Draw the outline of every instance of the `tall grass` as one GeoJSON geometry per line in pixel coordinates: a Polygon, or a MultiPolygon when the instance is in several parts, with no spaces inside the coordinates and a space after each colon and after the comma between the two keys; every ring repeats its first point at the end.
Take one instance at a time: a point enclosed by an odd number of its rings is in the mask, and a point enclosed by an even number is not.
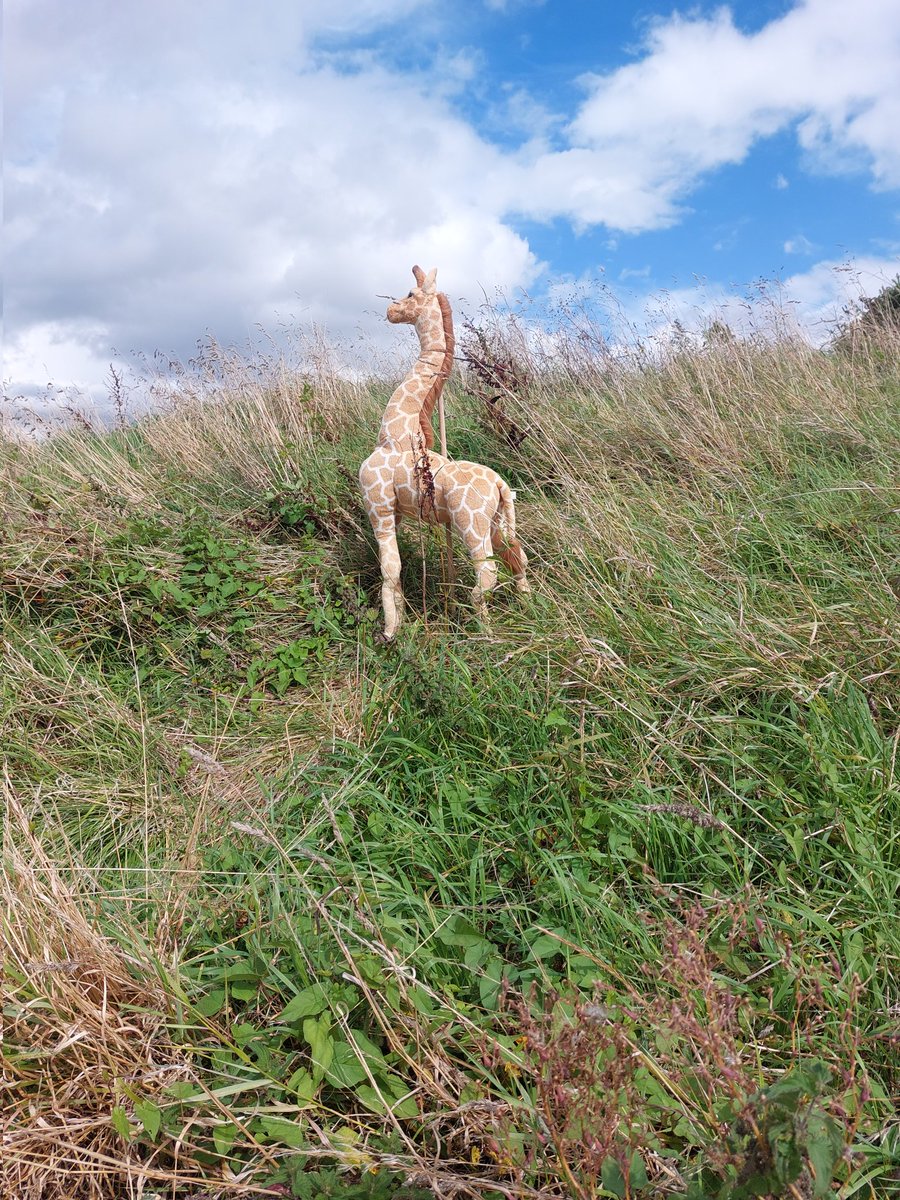
{"type": "Polygon", "coordinates": [[[390,387],[212,354],[180,382],[167,411],[110,433],[77,427],[40,446],[3,441],[1,738],[4,799],[2,1193],[26,1198],[254,1194],[309,1196],[885,1196],[900,1192],[898,1098],[900,630],[900,343],[889,329],[847,352],[819,352],[794,339],[727,340],[615,358],[580,325],[542,341],[488,316],[481,346],[519,366],[504,412],[526,436],[514,447],[462,376],[448,393],[450,453],[494,465],[514,485],[536,593],[524,604],[501,585],[486,631],[443,579],[440,542],[410,529],[402,549],[409,618],[395,647],[378,646],[378,565],[354,483],[390,387]]]}

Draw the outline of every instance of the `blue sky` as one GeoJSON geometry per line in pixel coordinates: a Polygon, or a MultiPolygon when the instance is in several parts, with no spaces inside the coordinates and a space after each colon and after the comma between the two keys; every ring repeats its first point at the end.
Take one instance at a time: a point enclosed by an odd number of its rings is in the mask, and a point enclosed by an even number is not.
{"type": "Polygon", "coordinates": [[[894,0],[764,0],[732,6],[557,0],[270,0],[255,6],[240,0],[159,0],[140,6],[105,0],[7,0],[5,7],[5,392],[33,395],[51,383],[102,399],[109,361],[158,350],[184,360],[206,333],[239,345],[258,329],[319,326],[338,342],[388,347],[397,336],[384,326],[381,295],[406,291],[411,263],[433,266],[458,309],[472,309],[484,293],[552,297],[568,286],[617,304],[639,328],[661,322],[659,294],[669,315],[700,326],[718,311],[739,324],[745,311],[732,302],[769,279],[811,337],[820,340],[847,300],[875,292],[900,271],[900,5],[894,0]]]}

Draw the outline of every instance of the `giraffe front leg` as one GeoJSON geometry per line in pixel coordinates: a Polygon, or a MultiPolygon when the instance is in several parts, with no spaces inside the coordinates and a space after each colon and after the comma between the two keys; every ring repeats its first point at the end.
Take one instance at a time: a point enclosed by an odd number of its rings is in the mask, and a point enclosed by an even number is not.
{"type": "Polygon", "coordinates": [[[377,533],[382,581],[382,602],[384,618],[384,637],[386,641],[392,641],[402,620],[404,600],[400,579],[401,563],[395,531],[377,533]]]}

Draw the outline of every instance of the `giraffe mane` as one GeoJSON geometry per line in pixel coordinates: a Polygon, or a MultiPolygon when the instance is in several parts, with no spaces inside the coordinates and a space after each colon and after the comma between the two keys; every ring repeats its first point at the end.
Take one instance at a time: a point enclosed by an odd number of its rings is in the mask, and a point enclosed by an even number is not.
{"type": "Polygon", "coordinates": [[[443,361],[431,387],[425,397],[420,412],[420,425],[424,442],[427,450],[432,450],[434,443],[434,434],[432,422],[434,409],[452,370],[455,345],[451,305],[445,293],[437,293],[436,297],[441,310],[443,329],[445,340],[445,352],[443,361]]]}

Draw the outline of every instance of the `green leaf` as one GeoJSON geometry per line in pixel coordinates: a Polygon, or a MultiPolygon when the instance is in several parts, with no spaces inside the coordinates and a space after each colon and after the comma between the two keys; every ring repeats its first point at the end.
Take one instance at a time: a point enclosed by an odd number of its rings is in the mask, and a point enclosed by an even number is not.
{"type": "Polygon", "coordinates": [[[765,1089],[763,1094],[766,1101],[770,1103],[777,1103],[781,1105],[788,1105],[797,1101],[809,1090],[809,1084],[800,1071],[793,1071],[765,1089]]]}
{"type": "Polygon", "coordinates": [[[368,1078],[368,1073],[353,1048],[345,1042],[335,1042],[333,1048],[333,1056],[329,1067],[325,1073],[326,1081],[336,1087],[343,1088],[351,1088],[368,1078]]]}
{"type": "Polygon", "coordinates": [[[780,1137],[775,1140],[773,1147],[776,1171],[779,1183],[790,1184],[799,1177],[803,1166],[801,1156],[792,1133],[785,1137],[780,1137]]]}
{"type": "Polygon", "coordinates": [[[706,1190],[698,1181],[692,1181],[685,1196],[685,1200],[713,1200],[712,1196],[706,1190]]]}
{"type": "Polygon", "coordinates": [[[603,1160],[601,1168],[601,1181],[604,1189],[623,1200],[626,1195],[626,1181],[619,1165],[613,1157],[609,1156],[603,1160]]]}
{"type": "Polygon", "coordinates": [[[572,725],[565,713],[560,708],[554,708],[547,713],[543,719],[543,725],[548,728],[557,727],[572,729],[572,725]]]}
{"type": "Polygon", "coordinates": [[[494,949],[493,945],[488,941],[483,939],[467,946],[465,950],[464,959],[464,963],[467,968],[474,971],[491,954],[494,949]]]}
{"type": "Polygon", "coordinates": [[[549,959],[560,953],[564,948],[559,938],[546,935],[542,935],[537,937],[531,945],[531,952],[536,959],[541,960],[549,959]]]}
{"type": "Polygon", "coordinates": [[[220,1099],[250,1090],[270,1090],[273,1086],[271,1078],[264,1076],[260,1076],[232,1084],[200,1091],[196,1091],[196,1085],[192,1088],[188,1085],[189,1093],[178,1097],[186,1103],[206,1104],[212,1096],[220,1099]]]}
{"type": "Polygon", "coordinates": [[[791,849],[795,863],[799,864],[802,860],[805,844],[804,830],[800,827],[792,829],[788,826],[783,825],[781,829],[782,836],[784,837],[791,849]]]}
{"type": "Polygon", "coordinates": [[[177,1100],[184,1100],[189,1097],[193,1096],[196,1091],[196,1084],[186,1080],[177,1080],[165,1088],[166,1093],[177,1100]]]}
{"type": "Polygon", "coordinates": [[[162,1116],[160,1108],[150,1100],[135,1102],[135,1112],[142,1125],[145,1132],[150,1136],[151,1140],[155,1140],[161,1126],[162,1116]]]}
{"type": "Polygon", "coordinates": [[[326,993],[321,984],[316,983],[298,992],[288,1003],[282,1011],[278,1018],[280,1022],[291,1024],[319,1014],[328,1007],[328,1001],[326,993]]]}
{"type": "Polygon", "coordinates": [[[804,1064],[803,1072],[810,1084],[810,1091],[816,1094],[820,1093],[830,1082],[832,1075],[831,1069],[823,1062],[814,1059],[804,1064]]]}
{"type": "Polygon", "coordinates": [[[643,1160],[639,1153],[636,1150],[632,1155],[629,1166],[629,1174],[628,1181],[629,1185],[632,1190],[639,1190],[649,1186],[649,1180],[643,1160]]]}
{"type": "Polygon", "coordinates": [[[227,1123],[214,1126],[212,1132],[213,1141],[217,1152],[224,1157],[230,1153],[236,1138],[238,1130],[236,1125],[232,1123],[227,1123]]]}
{"type": "Polygon", "coordinates": [[[412,984],[407,989],[406,994],[407,998],[415,1011],[425,1016],[432,1016],[435,1011],[435,1002],[427,992],[418,984],[412,984]]]}
{"type": "Polygon", "coordinates": [[[503,961],[499,956],[495,956],[489,960],[485,966],[483,975],[479,979],[479,992],[481,1001],[485,1008],[490,1009],[496,1008],[501,985],[503,968],[503,961]]]}
{"type": "Polygon", "coordinates": [[[376,1114],[383,1115],[387,1110],[386,1106],[376,1090],[369,1085],[361,1085],[356,1088],[354,1093],[363,1105],[370,1111],[376,1114]]]}
{"type": "Polygon", "coordinates": [[[609,852],[614,855],[618,855],[629,861],[635,861],[638,856],[630,837],[626,832],[615,829],[610,829],[608,835],[608,842],[609,852]]]}
{"type": "Polygon", "coordinates": [[[436,939],[445,945],[452,946],[467,947],[481,943],[487,939],[465,918],[458,914],[454,914],[436,933],[436,939]]]}
{"type": "Polygon", "coordinates": [[[833,1119],[823,1114],[814,1114],[809,1119],[807,1125],[807,1154],[815,1178],[814,1197],[825,1196],[830,1192],[834,1169],[842,1154],[844,1146],[844,1141],[840,1128],[833,1119]]]}
{"type": "Polygon", "coordinates": [[[251,1000],[256,996],[259,986],[259,981],[243,981],[231,984],[231,992],[234,997],[243,1001],[247,1001],[251,1000]]]}
{"type": "Polygon", "coordinates": [[[319,1089],[319,1084],[306,1068],[300,1068],[292,1074],[286,1086],[288,1091],[294,1093],[297,1103],[302,1107],[308,1107],[314,1102],[319,1089]]]}
{"type": "Polygon", "coordinates": [[[334,1041],[330,1033],[331,1018],[329,1014],[324,1014],[318,1018],[308,1018],[303,1021],[303,1035],[310,1047],[313,1066],[313,1076],[318,1079],[323,1078],[331,1065],[334,1052],[334,1041]]]}
{"type": "Polygon", "coordinates": [[[232,1037],[238,1046],[242,1047],[258,1035],[259,1031],[256,1026],[249,1022],[237,1022],[232,1025],[231,1030],[232,1037]]]}
{"type": "Polygon", "coordinates": [[[351,1039],[369,1067],[373,1072],[386,1069],[386,1061],[382,1050],[361,1030],[352,1028],[348,1031],[351,1039]]]}
{"type": "Polygon", "coordinates": [[[379,1115],[385,1114],[389,1109],[397,1117],[401,1119],[415,1119],[419,1114],[418,1106],[414,1096],[410,1094],[405,1084],[403,1085],[405,1094],[400,1097],[395,1096],[393,1086],[388,1086],[384,1081],[379,1081],[381,1095],[373,1087],[366,1085],[361,1085],[355,1089],[355,1094],[361,1103],[370,1111],[379,1115]]]}
{"type": "Polygon", "coordinates": [[[768,1196],[777,1181],[773,1179],[771,1173],[767,1172],[765,1174],[757,1172],[744,1179],[741,1185],[733,1189],[731,1193],[724,1191],[720,1194],[726,1197],[734,1196],[742,1200],[746,1197],[759,1197],[768,1196]]]}
{"type": "Polygon", "coordinates": [[[400,1098],[396,1098],[391,1105],[391,1112],[396,1118],[407,1120],[416,1119],[419,1115],[419,1107],[414,1095],[409,1094],[400,1098]]]}
{"type": "Polygon", "coordinates": [[[110,1116],[112,1125],[122,1138],[129,1142],[132,1139],[134,1132],[125,1109],[121,1105],[117,1105],[112,1108],[110,1116]]]}
{"type": "Polygon", "coordinates": [[[196,1011],[204,1016],[210,1017],[215,1015],[221,1011],[225,1001],[226,993],[224,989],[214,989],[198,1000],[195,1004],[196,1011]]]}
{"type": "Polygon", "coordinates": [[[408,1082],[395,1074],[389,1073],[383,1079],[392,1098],[391,1110],[397,1118],[412,1119],[419,1115],[418,1105],[415,1097],[411,1092],[408,1082]]]}
{"type": "Polygon", "coordinates": [[[279,1117],[260,1117],[260,1123],[267,1137],[295,1149],[299,1148],[305,1143],[304,1129],[301,1124],[279,1117]]]}

